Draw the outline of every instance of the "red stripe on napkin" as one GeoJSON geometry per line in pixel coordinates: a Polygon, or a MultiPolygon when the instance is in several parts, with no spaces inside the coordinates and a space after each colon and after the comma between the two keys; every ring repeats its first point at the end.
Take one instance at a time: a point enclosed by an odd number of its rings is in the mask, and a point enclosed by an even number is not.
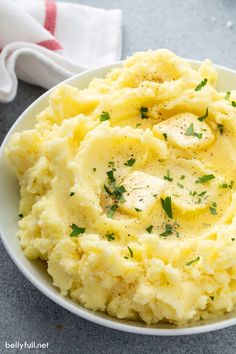
{"type": "MultiPolygon", "coordinates": [[[[53,36],[55,32],[56,23],[57,11],[56,1],[52,0],[45,0],[45,15],[44,28],[49,31],[53,36]]],[[[51,40],[46,40],[38,42],[37,44],[47,49],[54,51],[63,49],[63,48],[59,42],[55,39],[49,39],[51,40]]],[[[3,48],[0,48],[0,54],[1,52],[3,48]]]]}
{"type": "Polygon", "coordinates": [[[63,48],[60,44],[60,43],[55,40],[47,40],[39,42],[37,44],[50,50],[56,50],[63,49],[63,48]]]}
{"type": "MultiPolygon", "coordinates": [[[[59,50],[63,49],[63,48],[60,43],[55,40],[44,40],[46,41],[42,41],[37,43],[36,44],[41,46],[47,49],[55,51],[53,50],[59,50]]],[[[0,55],[1,53],[3,49],[4,48],[0,48],[0,55]]]]}
{"type": "Polygon", "coordinates": [[[57,10],[56,3],[54,0],[45,0],[45,12],[46,10],[44,25],[45,29],[49,31],[53,36],[55,32],[56,22],[57,10]]]}

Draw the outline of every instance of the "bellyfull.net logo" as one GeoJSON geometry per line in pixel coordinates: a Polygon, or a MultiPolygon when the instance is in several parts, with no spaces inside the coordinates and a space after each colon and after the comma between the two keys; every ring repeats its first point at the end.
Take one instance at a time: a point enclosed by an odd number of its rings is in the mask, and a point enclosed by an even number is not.
{"type": "Polygon", "coordinates": [[[9,350],[13,349],[17,349],[21,351],[21,350],[28,349],[28,350],[35,349],[45,349],[49,348],[49,343],[47,342],[42,342],[28,341],[22,342],[16,341],[12,343],[5,341],[5,349],[9,349],[9,350]]]}

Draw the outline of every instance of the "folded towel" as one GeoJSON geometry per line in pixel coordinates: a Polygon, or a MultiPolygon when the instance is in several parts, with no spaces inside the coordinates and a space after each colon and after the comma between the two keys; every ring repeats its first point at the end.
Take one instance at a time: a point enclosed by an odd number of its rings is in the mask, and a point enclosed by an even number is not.
{"type": "Polygon", "coordinates": [[[15,97],[17,89],[17,78],[43,87],[47,89],[67,78],[90,68],[112,63],[120,58],[121,52],[121,10],[107,10],[95,8],[78,4],[58,2],[51,0],[18,0],[14,2],[10,0],[0,0],[0,102],[9,102],[15,97]]]}

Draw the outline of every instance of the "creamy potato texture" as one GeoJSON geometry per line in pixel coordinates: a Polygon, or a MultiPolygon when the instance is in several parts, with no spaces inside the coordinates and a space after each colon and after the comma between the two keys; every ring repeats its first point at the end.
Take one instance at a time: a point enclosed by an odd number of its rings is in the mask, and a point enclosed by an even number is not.
{"type": "Polygon", "coordinates": [[[208,59],[195,71],[189,63],[166,50],[138,53],[125,61],[122,67],[114,69],[103,79],[94,78],[86,89],[82,90],[66,85],[59,86],[50,95],[48,107],[37,116],[37,122],[34,129],[14,134],[7,148],[7,154],[16,171],[20,184],[19,239],[25,255],[31,259],[42,258],[46,263],[54,284],[64,296],[68,295],[77,302],[94,311],[102,311],[120,319],[141,320],[149,324],[167,321],[176,324],[218,316],[233,309],[236,302],[236,196],[235,192],[236,160],[236,92],[219,92],[215,89],[217,73],[208,59]]]}

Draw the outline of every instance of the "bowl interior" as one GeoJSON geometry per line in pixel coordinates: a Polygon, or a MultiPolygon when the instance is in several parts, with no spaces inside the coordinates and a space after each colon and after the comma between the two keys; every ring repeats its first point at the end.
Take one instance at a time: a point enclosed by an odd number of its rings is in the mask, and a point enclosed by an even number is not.
{"type": "MultiPolygon", "coordinates": [[[[10,136],[15,132],[30,129],[34,126],[36,114],[43,110],[47,106],[49,91],[42,96],[31,105],[19,118],[10,130],[3,143],[0,150],[0,231],[3,242],[9,254],[17,266],[30,281],[41,291],[47,296],[60,305],[72,312],[82,317],[99,324],[116,329],[143,334],[158,335],[178,335],[205,332],[222,328],[236,324],[236,310],[219,318],[208,321],[202,321],[196,324],[190,326],[174,327],[168,324],[160,324],[156,326],[147,326],[139,322],[127,321],[113,319],[101,313],[94,313],[75,303],[68,298],[62,297],[56,288],[52,284],[52,279],[47,273],[45,264],[40,261],[30,261],[24,256],[19,244],[16,234],[18,229],[18,216],[19,192],[18,183],[13,170],[5,156],[4,149],[10,136]]],[[[67,83],[79,88],[85,88],[93,77],[102,77],[113,67],[122,65],[118,63],[113,65],[86,72],[78,75],[65,81],[67,83]]],[[[236,72],[222,67],[216,66],[219,76],[217,88],[223,91],[236,89],[236,72]]],[[[191,65],[195,68],[199,67],[199,62],[190,60],[191,65]]]]}

